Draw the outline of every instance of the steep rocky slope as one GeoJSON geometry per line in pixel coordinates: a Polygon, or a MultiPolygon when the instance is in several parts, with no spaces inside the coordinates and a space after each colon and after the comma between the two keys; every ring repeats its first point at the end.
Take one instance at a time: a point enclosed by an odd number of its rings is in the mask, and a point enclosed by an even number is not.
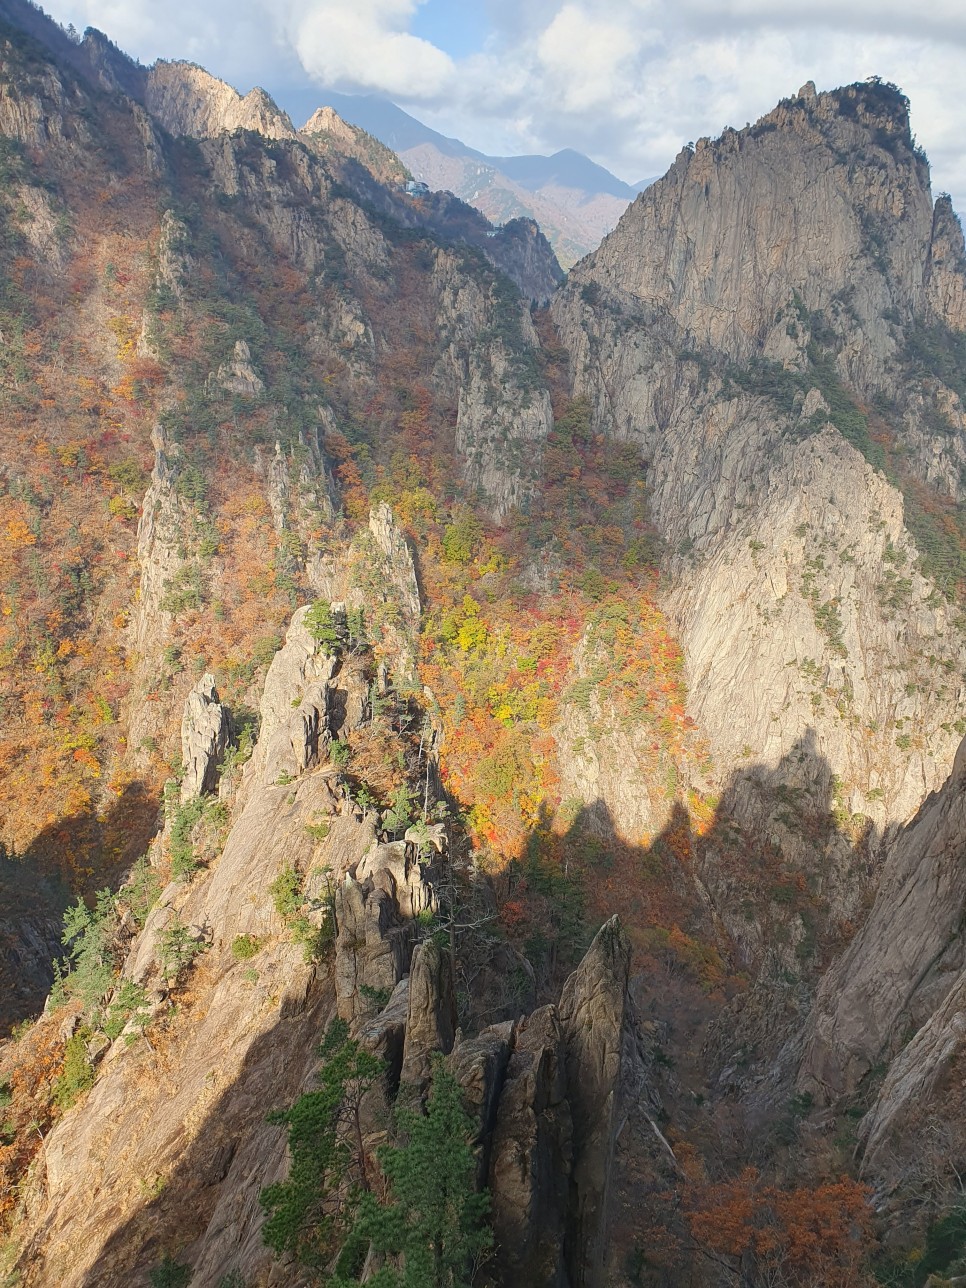
{"type": "Polygon", "coordinates": [[[496,1246],[481,1283],[720,1283],[787,1273],[809,1288],[867,1284],[872,1215],[839,1139],[858,1113],[867,1175],[904,1186],[917,1163],[915,1133],[958,1107],[962,762],[937,796],[962,736],[962,236],[946,202],[933,203],[899,92],[878,83],[795,97],[750,129],[686,152],[555,295],[550,313],[528,305],[558,278],[539,230],[520,223],[491,238],[457,203],[419,200],[379,183],[351,149],[315,148],[258,96],[247,100],[183,64],[140,70],[95,34],[81,44],[6,0],[2,68],[2,381],[5,413],[0,660],[7,683],[0,760],[4,846],[3,890],[26,871],[32,901],[17,925],[0,909],[19,1019],[49,984],[64,877],[70,974],[58,980],[44,1017],[0,1047],[9,1100],[0,1137],[0,1216],[14,1231],[6,1254],[27,1283],[141,1283],[171,1255],[201,1284],[309,1282],[309,1273],[264,1247],[259,1192],[288,1168],[283,1131],[263,1118],[315,1084],[322,1032],[338,1016],[387,1069],[356,1122],[373,1165],[394,1104],[418,1103],[444,1054],[472,1115],[477,1182],[490,1188],[496,1246]],[[751,1204],[763,1226],[716,1221],[751,1204]],[[475,249],[490,241],[508,277],[475,249]]]}
{"type": "Polygon", "coordinates": [[[810,86],[752,127],[683,152],[667,176],[642,194],[598,252],[579,265],[553,309],[573,358],[577,389],[589,394],[600,429],[640,445],[656,524],[673,553],[670,601],[685,652],[692,709],[724,763],[739,763],[745,745],[773,765],[812,727],[849,811],[878,821],[907,817],[944,774],[958,742],[963,644],[957,616],[925,575],[944,515],[958,497],[962,409],[957,392],[915,367],[908,348],[910,333],[935,331],[952,350],[964,323],[958,304],[966,272],[961,235],[942,197],[933,210],[925,162],[912,146],[905,109],[895,90],[869,84],[817,96],[810,86]],[[898,468],[891,453],[899,439],[924,445],[898,468]],[[926,457],[950,462],[946,474],[923,467],[926,457]],[[928,477],[937,491],[928,499],[921,484],[928,477]]]}
{"type": "Polygon", "coordinates": [[[597,247],[602,237],[612,230],[632,197],[632,190],[609,176],[620,193],[583,188],[563,177],[549,176],[526,183],[514,178],[507,163],[516,163],[522,171],[527,161],[542,162],[550,169],[554,158],[489,158],[458,151],[443,151],[429,141],[401,150],[400,157],[415,175],[435,189],[445,189],[480,210],[487,218],[498,225],[519,217],[537,220],[566,269],[597,247]]]}
{"type": "Polygon", "coordinates": [[[285,114],[280,111],[264,90],[256,88],[243,97],[230,86],[190,63],[158,62],[145,75],[144,104],[153,117],[172,134],[209,137],[237,130],[249,130],[277,139],[295,137],[295,130],[285,114]]]}
{"type": "MultiPolygon", "coordinates": [[[[423,400],[409,450],[426,454],[437,431],[451,444],[457,418],[463,465],[477,483],[476,437],[492,431],[480,405],[508,437],[529,438],[549,417],[544,393],[518,430],[513,409],[530,400],[507,347],[535,344],[526,303],[473,252],[428,239],[361,206],[296,138],[277,137],[272,155],[250,134],[180,144],[117,87],[128,64],[114,48],[91,37],[80,48],[29,7],[8,6],[8,19],[25,18],[45,45],[6,26],[0,119],[5,137],[4,404],[20,428],[4,442],[3,663],[7,677],[0,835],[7,852],[78,884],[112,873],[142,850],[156,825],[158,788],[177,749],[177,707],[189,680],[188,657],[224,662],[235,702],[256,676],[297,593],[341,595],[323,537],[339,530],[331,496],[355,468],[337,425],[357,425],[392,454],[385,431],[405,414],[413,385],[423,400]],[[114,75],[108,92],[89,79],[92,47],[114,75]],[[274,262],[288,274],[264,294],[266,264],[274,262]],[[464,371],[475,370],[473,397],[461,397],[464,371]],[[234,464],[211,488],[222,454],[234,464]]],[[[42,961],[53,923],[43,914],[12,937],[5,963],[21,963],[31,976],[4,996],[33,999],[50,981],[42,961]]],[[[489,503],[498,511],[531,490],[538,457],[523,455],[488,473],[489,503]]],[[[537,233],[508,231],[521,272],[547,276],[553,258],[537,233]]],[[[195,69],[207,95],[214,84],[195,69]]]]}
{"type": "MultiPolygon", "coordinates": [[[[127,65],[121,53],[110,47],[110,87],[126,90],[146,107],[152,118],[173,135],[204,139],[246,130],[274,140],[299,140],[328,163],[334,175],[362,201],[403,225],[427,232],[441,240],[470,244],[513,280],[525,296],[545,302],[563,276],[548,242],[531,218],[522,219],[518,211],[499,220],[500,228],[449,193],[436,193],[414,201],[399,190],[408,173],[397,157],[364,131],[341,120],[331,108],[317,110],[299,132],[264,90],[256,87],[243,97],[231,86],[191,63],[160,61],[147,70],[127,65]]],[[[85,71],[93,65],[104,79],[104,45],[93,32],[71,56],[85,71]]]]}
{"type": "MultiPolygon", "coordinates": [[[[760,963],[759,985],[716,1028],[708,1052],[725,1088],[740,1088],[751,1114],[772,1112],[796,1085],[808,1104],[821,1104],[817,1139],[832,1140],[846,1113],[867,1110],[857,1136],[864,1174],[896,1188],[896,1203],[926,1192],[949,1197],[962,1143],[953,1124],[959,1111],[961,748],[951,778],[906,827],[896,827],[945,781],[963,732],[961,579],[964,319],[961,303],[966,274],[962,233],[945,196],[932,202],[925,160],[910,138],[905,102],[894,88],[874,82],[819,95],[810,84],[755,125],[683,151],[666,177],[644,192],[601,248],[575,269],[552,310],[572,359],[576,390],[588,396],[598,430],[640,448],[654,521],[670,550],[667,604],[680,636],[688,682],[688,709],[709,737],[715,762],[736,767],[724,791],[729,813],[766,835],[823,901],[822,920],[844,939],[865,923],[822,981],[815,1002],[792,986],[816,929],[813,909],[783,947],[735,902],[742,885],[713,844],[699,867],[709,900],[736,944],[760,963]]],[[[645,792],[630,783],[622,768],[594,787],[618,822],[634,823],[645,792]]]]}
{"type": "Polygon", "coordinates": [[[375,95],[343,94],[329,90],[288,90],[284,101],[293,119],[303,119],[321,103],[329,104],[341,117],[368,132],[396,152],[414,174],[433,188],[447,189],[497,224],[519,218],[537,221],[549,239],[561,263],[568,267],[594,248],[613,227],[643,184],[628,185],[581,153],[566,148],[552,155],[490,156],[431,129],[389,101],[375,95]]]}
{"type": "Polygon", "coordinates": [[[404,184],[411,176],[399,158],[388,148],[364,130],[345,121],[330,107],[319,107],[300,130],[300,136],[312,146],[337,155],[355,158],[383,184],[404,184]]]}
{"type": "Polygon", "coordinates": [[[962,874],[966,743],[961,745],[948,781],[926,800],[914,820],[902,832],[888,853],[874,904],[863,927],[821,983],[805,1036],[805,1050],[799,1075],[800,1085],[825,1103],[853,1094],[864,1080],[878,1092],[858,1131],[864,1172],[878,1178],[909,1179],[910,1172],[929,1170],[933,1151],[945,1151],[950,1162],[958,1157],[963,1145],[959,1131],[959,1091],[955,1072],[962,1062],[963,921],[962,874]],[[944,1129],[941,1140],[928,1138],[938,1124],[944,1129]]]}
{"type": "MultiPolygon", "coordinates": [[[[222,778],[221,797],[235,803],[223,850],[196,880],[168,884],[128,947],[121,977],[142,988],[152,1033],[139,1041],[136,1021],[96,1053],[101,1068],[93,1091],[48,1134],[34,1170],[20,1234],[22,1283],[136,1282],[174,1246],[198,1284],[218,1283],[226,1272],[243,1271],[247,1282],[284,1283],[259,1240],[259,1191],[286,1171],[284,1132],[260,1122],[265,1106],[289,1102],[310,1081],[320,1034],[336,1012],[359,1022],[363,1042],[388,1059],[387,1087],[426,1087],[433,1052],[452,1053],[452,1065],[475,1107],[501,1251],[496,1283],[521,1280],[579,1286],[600,1282],[612,1145],[634,1064],[627,1051],[629,945],[616,917],[603,928],[554,1005],[519,1019],[506,999],[494,1009],[510,1015],[468,1039],[459,1035],[448,953],[419,923],[440,906],[433,870],[420,863],[417,835],[387,841],[379,815],[355,806],[331,756],[332,745],[364,730],[372,720],[365,657],[327,654],[308,634],[305,609],[298,611],[265,679],[256,751],[235,788],[222,778]],[[294,873],[304,911],[298,924],[279,900],[279,883],[294,873]],[[180,964],[170,960],[171,927],[184,927],[196,949],[180,964]],[[334,939],[334,955],[321,966],[305,950],[306,934],[334,939]]],[[[219,713],[208,677],[189,695],[183,726],[187,764],[216,764],[215,748],[202,732],[199,711],[219,713]]],[[[472,1026],[488,995],[478,984],[477,997],[463,1001],[459,1023],[472,1026]]],[[[493,987],[513,961],[489,961],[493,987]]],[[[408,553],[400,537],[393,565],[404,574],[408,553]]],[[[201,767],[194,782],[209,791],[218,786],[201,767]]],[[[370,1120],[374,1143],[385,1133],[378,1114],[370,1120]]],[[[372,515],[374,532],[392,517],[372,515]]]]}

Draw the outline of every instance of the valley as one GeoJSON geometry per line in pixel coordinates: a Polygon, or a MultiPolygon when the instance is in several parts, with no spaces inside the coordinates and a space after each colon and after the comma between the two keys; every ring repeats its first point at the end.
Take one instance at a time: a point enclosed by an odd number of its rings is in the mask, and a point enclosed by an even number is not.
{"type": "Polygon", "coordinates": [[[937,1288],[966,1269],[962,1105],[966,760],[966,248],[949,198],[934,197],[901,90],[876,78],[820,94],[810,81],[753,125],[691,144],[567,274],[532,218],[497,224],[450,193],[406,191],[406,162],[325,107],[300,131],[262,90],[244,96],[191,63],[137,64],[97,31],[75,39],[25,0],[0,0],[0,1279],[23,1288],[471,1285],[571,1288],[937,1288]]]}

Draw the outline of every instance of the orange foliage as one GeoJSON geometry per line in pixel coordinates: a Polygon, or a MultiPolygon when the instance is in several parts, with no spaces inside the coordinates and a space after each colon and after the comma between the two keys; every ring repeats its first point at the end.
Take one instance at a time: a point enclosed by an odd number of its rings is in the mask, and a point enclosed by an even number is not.
{"type": "Polygon", "coordinates": [[[694,1186],[685,1192],[684,1199],[689,1231],[699,1247],[719,1257],[754,1267],[755,1281],[774,1282],[769,1276],[781,1271],[789,1288],[861,1288],[873,1282],[865,1267],[872,1244],[873,1219],[868,1188],[846,1177],[813,1187],[805,1186],[787,1190],[765,1183],[754,1168],[746,1168],[738,1177],[716,1184],[694,1186]]]}
{"type": "Polygon", "coordinates": [[[349,519],[355,523],[364,523],[368,516],[369,502],[360,471],[354,459],[354,450],[342,434],[334,431],[325,436],[325,451],[334,463],[333,473],[341,486],[343,505],[349,519]]]}
{"type": "Polygon", "coordinates": [[[18,1040],[7,1047],[0,1065],[0,1083],[6,1081],[11,1101],[3,1110],[4,1121],[0,1135],[0,1230],[6,1228],[17,1202],[17,1186],[40,1147],[57,1111],[52,1100],[53,1085],[63,1066],[64,1044],[57,1035],[57,1026],[51,1023],[30,1027],[18,1040]]]}

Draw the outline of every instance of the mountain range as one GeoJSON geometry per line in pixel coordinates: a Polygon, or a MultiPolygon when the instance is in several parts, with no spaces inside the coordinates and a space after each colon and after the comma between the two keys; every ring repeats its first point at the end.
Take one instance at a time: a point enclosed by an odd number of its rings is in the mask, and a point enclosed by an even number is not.
{"type": "Polygon", "coordinates": [[[809,81],[754,124],[689,144],[567,276],[532,220],[497,227],[455,196],[406,191],[406,167],[380,140],[323,106],[301,130],[260,90],[244,96],[189,62],[140,67],[97,32],[76,41],[25,0],[0,0],[0,1204],[2,1275],[25,1288],[263,1288],[314,1283],[553,1288],[935,1288],[966,1273],[963,997],[966,991],[966,245],[948,197],[935,198],[901,89],[875,78],[819,94],[809,81]]]}
{"type": "Polygon", "coordinates": [[[373,95],[352,95],[314,88],[299,91],[286,90],[278,99],[295,119],[305,119],[321,101],[330,106],[345,120],[363,128],[393,150],[415,176],[433,188],[445,189],[476,207],[495,224],[520,217],[531,217],[539,223],[565,269],[595,247],[604,235],[612,229],[630,201],[653,180],[628,185],[581,153],[568,148],[551,155],[489,156],[428,127],[386,99],[373,95]]]}

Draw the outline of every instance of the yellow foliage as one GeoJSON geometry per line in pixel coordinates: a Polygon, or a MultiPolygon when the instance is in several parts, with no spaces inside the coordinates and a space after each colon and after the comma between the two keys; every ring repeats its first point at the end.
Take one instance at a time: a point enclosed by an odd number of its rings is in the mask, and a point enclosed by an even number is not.
{"type": "Polygon", "coordinates": [[[22,518],[18,516],[7,521],[5,525],[7,542],[16,547],[24,547],[36,544],[37,538],[22,518]]]}

